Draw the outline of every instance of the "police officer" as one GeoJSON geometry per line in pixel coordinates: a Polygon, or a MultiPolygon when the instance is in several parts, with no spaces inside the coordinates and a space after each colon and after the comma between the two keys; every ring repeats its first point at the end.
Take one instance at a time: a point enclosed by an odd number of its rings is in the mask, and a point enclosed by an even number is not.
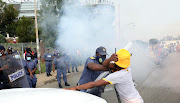
{"type": "Polygon", "coordinates": [[[45,60],[46,65],[45,63],[46,67],[46,70],[47,76],[53,76],[49,73],[51,73],[52,64],[53,56],[50,52],[49,54],[49,49],[47,49],[47,51],[43,56],[43,57],[45,60]]]}
{"type": "Polygon", "coordinates": [[[35,72],[37,69],[37,67],[35,61],[32,61],[34,60],[30,57],[32,57],[31,54],[27,53],[26,55],[26,59],[25,62],[27,65],[27,69],[25,69],[26,74],[27,78],[28,81],[31,88],[35,88],[36,86],[37,79],[35,73],[35,72]]]}
{"type": "Polygon", "coordinates": [[[71,63],[72,68],[72,72],[74,72],[74,67],[76,70],[76,72],[79,72],[77,68],[78,68],[77,65],[78,64],[77,57],[76,56],[72,56],[71,63]]]}
{"type": "Polygon", "coordinates": [[[55,66],[57,69],[57,78],[59,86],[59,88],[62,88],[61,81],[61,74],[63,74],[63,81],[65,82],[65,86],[70,86],[67,82],[66,72],[67,68],[69,68],[67,63],[66,62],[64,54],[61,58],[60,55],[60,53],[58,53],[56,58],[54,58],[53,63],[53,73],[55,70],[55,66]]]}
{"type": "MultiPolygon", "coordinates": [[[[89,57],[86,61],[83,72],[81,76],[78,84],[80,85],[90,82],[94,81],[103,71],[107,71],[108,69],[108,68],[103,66],[102,64],[103,62],[106,58],[107,53],[105,48],[101,46],[101,47],[98,48],[97,47],[96,52],[95,56],[91,57],[89,57]]],[[[95,91],[97,92],[91,93],[97,96],[101,96],[101,93],[99,91],[95,91]]],[[[79,91],[86,92],[86,90],[85,90],[81,90],[79,91]]]]}
{"type": "Polygon", "coordinates": [[[8,65],[3,63],[3,61],[6,57],[5,54],[5,50],[4,46],[1,46],[0,44],[0,90],[3,89],[8,89],[12,87],[10,86],[8,78],[6,77],[3,71],[7,69],[8,69],[8,65]]]}
{"type": "Polygon", "coordinates": [[[10,47],[8,47],[7,52],[7,54],[12,54],[13,53],[13,49],[10,45],[10,47]]]}
{"type": "MultiPolygon", "coordinates": [[[[70,67],[71,58],[70,57],[67,53],[64,53],[63,55],[68,66],[66,67],[70,67]]],[[[71,73],[70,70],[70,68],[67,68],[67,73],[71,73]]]]}

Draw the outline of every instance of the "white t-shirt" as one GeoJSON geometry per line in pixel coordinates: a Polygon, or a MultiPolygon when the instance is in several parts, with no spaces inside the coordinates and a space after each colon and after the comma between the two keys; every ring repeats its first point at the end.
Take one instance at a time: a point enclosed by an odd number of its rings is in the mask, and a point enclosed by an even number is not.
{"type": "Polygon", "coordinates": [[[130,68],[126,68],[128,69],[118,71],[113,73],[109,75],[105,78],[102,79],[108,82],[113,85],[114,84],[117,91],[120,97],[121,103],[143,103],[143,99],[142,98],[136,89],[133,82],[132,77],[131,70],[130,68]]]}

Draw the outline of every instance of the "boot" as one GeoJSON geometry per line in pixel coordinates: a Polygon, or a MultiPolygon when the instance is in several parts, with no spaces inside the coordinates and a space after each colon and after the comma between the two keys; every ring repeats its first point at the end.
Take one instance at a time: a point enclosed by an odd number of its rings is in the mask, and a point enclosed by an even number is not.
{"type": "Polygon", "coordinates": [[[59,82],[59,88],[62,88],[62,86],[59,82]]]}
{"type": "Polygon", "coordinates": [[[53,76],[50,74],[49,72],[49,76],[53,76]]]}
{"type": "Polygon", "coordinates": [[[66,82],[65,83],[65,86],[69,86],[71,85],[66,82]]]}

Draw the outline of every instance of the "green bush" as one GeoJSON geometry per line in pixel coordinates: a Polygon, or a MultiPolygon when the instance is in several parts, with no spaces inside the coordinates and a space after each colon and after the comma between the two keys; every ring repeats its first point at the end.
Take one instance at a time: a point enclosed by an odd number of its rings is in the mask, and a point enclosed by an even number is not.
{"type": "MultiPolygon", "coordinates": [[[[45,63],[41,63],[43,62],[39,63],[41,64],[41,73],[47,72],[46,71],[45,63]]],[[[37,69],[35,73],[35,74],[39,74],[39,69],[37,64],[37,69]]]]}

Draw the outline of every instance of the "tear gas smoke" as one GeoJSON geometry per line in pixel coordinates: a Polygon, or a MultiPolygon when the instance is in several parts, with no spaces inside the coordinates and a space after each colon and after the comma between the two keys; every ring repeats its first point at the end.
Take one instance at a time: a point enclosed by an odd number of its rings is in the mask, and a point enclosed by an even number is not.
{"type": "MultiPolygon", "coordinates": [[[[76,51],[79,50],[83,53],[88,52],[92,57],[95,53],[95,51],[97,47],[103,46],[107,48],[109,47],[113,47],[115,44],[115,34],[114,29],[112,25],[114,18],[114,7],[107,5],[86,6],[79,5],[75,6],[74,5],[76,4],[72,3],[73,4],[69,5],[64,4],[63,9],[63,14],[60,19],[59,25],[59,33],[57,41],[56,40],[57,45],[64,49],[64,51],[68,52],[72,54],[76,54],[76,51]]],[[[107,52],[109,53],[108,49],[107,52]]]]}

